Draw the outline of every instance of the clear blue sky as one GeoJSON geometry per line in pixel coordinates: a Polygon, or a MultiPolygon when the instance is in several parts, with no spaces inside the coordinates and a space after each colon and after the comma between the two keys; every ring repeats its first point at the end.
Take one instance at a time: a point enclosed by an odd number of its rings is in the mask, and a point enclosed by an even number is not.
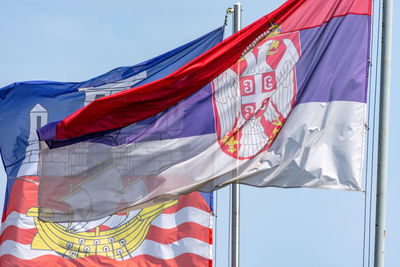
{"type": "MultiPolygon", "coordinates": [[[[113,1],[99,0],[95,1],[13,0],[1,0],[0,8],[0,88],[15,81],[36,80],[77,81],[86,80],[119,66],[133,65],[172,49],[222,25],[226,8],[232,6],[234,1],[223,0],[181,1],[140,1],[121,0],[113,1]]],[[[241,186],[241,266],[334,266],[347,267],[362,266],[364,194],[359,192],[351,192],[309,189],[260,189],[241,186]]],[[[400,165],[396,153],[400,148],[400,126],[398,122],[400,92],[397,88],[400,83],[400,48],[400,7],[398,1],[394,1],[392,77],[388,191],[386,250],[386,266],[400,266],[400,195],[397,191],[400,186],[400,165]]],[[[217,267],[228,266],[228,236],[229,208],[228,189],[218,191],[216,254],[217,267]]],[[[243,27],[278,7],[283,1],[243,0],[243,27]]],[[[0,193],[4,191],[6,176],[0,168],[0,193]]],[[[7,128],[1,124],[0,134],[7,134],[7,128]]],[[[230,23],[225,34],[231,34],[230,23]]],[[[3,200],[1,193],[0,204],[3,200]]]]}

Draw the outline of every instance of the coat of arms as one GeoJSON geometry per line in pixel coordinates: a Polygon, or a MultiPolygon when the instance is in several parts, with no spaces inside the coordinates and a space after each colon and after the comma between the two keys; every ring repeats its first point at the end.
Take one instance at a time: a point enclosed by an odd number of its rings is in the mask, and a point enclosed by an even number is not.
{"type": "Polygon", "coordinates": [[[295,102],[297,92],[295,66],[300,57],[300,49],[299,32],[280,34],[280,27],[275,27],[257,38],[238,62],[224,72],[213,81],[214,101],[217,133],[220,146],[225,153],[239,159],[248,159],[269,148],[288,116],[295,102]]]}

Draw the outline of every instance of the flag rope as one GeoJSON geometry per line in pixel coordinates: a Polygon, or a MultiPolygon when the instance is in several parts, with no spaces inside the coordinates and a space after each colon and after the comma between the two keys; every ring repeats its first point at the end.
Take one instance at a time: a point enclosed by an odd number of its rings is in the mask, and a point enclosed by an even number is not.
{"type": "MultiPolygon", "coordinates": [[[[371,70],[369,78],[368,97],[369,95],[367,118],[367,132],[366,155],[366,171],[365,180],[364,203],[363,230],[364,235],[363,238],[363,257],[362,266],[370,266],[371,262],[371,245],[372,217],[373,193],[374,171],[375,171],[374,164],[376,160],[375,145],[376,147],[376,117],[378,84],[377,86],[378,78],[378,73],[380,65],[378,64],[379,54],[379,37],[381,34],[380,28],[381,20],[381,9],[378,8],[378,14],[376,14],[375,5],[373,2],[372,6],[371,37],[370,44],[371,42],[370,57],[370,68],[371,70]],[[376,32],[375,25],[377,25],[377,32],[376,45],[374,48],[374,36],[376,32]],[[374,54],[375,52],[375,65],[372,64],[374,54]],[[375,16],[378,16],[378,20],[375,22],[375,16]],[[367,220],[367,208],[368,210],[368,223],[367,220]],[[373,115],[371,121],[371,111],[373,115]],[[374,73],[371,71],[374,67],[374,73]],[[373,93],[374,95],[373,99],[371,98],[373,93]],[[367,262],[364,258],[367,257],[367,262]]],[[[379,0],[378,6],[381,8],[382,0],[379,0]]]]}
{"type": "MultiPolygon", "coordinates": [[[[213,213],[214,219],[214,225],[213,230],[214,228],[213,241],[214,249],[213,262],[213,266],[217,266],[218,245],[217,232],[218,234],[218,217],[219,213],[218,208],[218,200],[219,190],[216,190],[215,193],[214,209],[213,213]]],[[[228,24],[228,20],[229,16],[233,13],[233,9],[230,7],[228,7],[225,14],[223,28],[224,26],[224,32],[225,34],[225,29],[228,24]]],[[[228,239],[228,247],[230,246],[230,242],[228,239]]],[[[230,256],[228,252],[228,254],[228,263],[230,256]]],[[[231,216],[229,213],[229,218],[231,218],[231,216]]],[[[231,222],[229,220],[229,226],[231,222]]]]}
{"type": "MultiPolygon", "coordinates": [[[[374,122],[370,123],[371,113],[371,96],[372,78],[371,71],[373,67],[372,59],[373,55],[373,51],[372,46],[369,52],[369,57],[368,61],[369,65],[369,72],[370,74],[368,78],[368,98],[367,118],[365,128],[366,126],[366,132],[367,136],[366,141],[366,154],[365,165],[366,167],[365,178],[363,194],[364,198],[363,217],[363,235],[362,258],[362,266],[365,267],[366,248],[367,230],[367,217],[368,195],[367,190],[369,187],[368,179],[370,175],[369,170],[370,140],[372,138],[370,137],[371,129],[373,132],[374,127],[373,126],[374,122]]],[[[374,43],[374,21],[375,9],[373,4],[371,14],[370,45],[374,43]]],[[[367,252],[369,258],[369,249],[367,252]]]]}
{"type": "MultiPolygon", "coordinates": [[[[377,139],[377,135],[376,137],[377,131],[375,126],[376,124],[376,119],[378,100],[378,77],[380,70],[381,65],[380,64],[378,69],[378,64],[375,69],[375,84],[374,111],[374,123],[373,142],[374,146],[372,147],[375,148],[375,143],[377,139]]],[[[371,170],[371,174],[372,180],[371,178],[370,193],[370,204],[369,221],[370,219],[369,228],[369,265],[367,266],[370,266],[371,242],[372,242],[371,238],[372,224],[373,216],[372,218],[373,195],[373,188],[374,176],[376,180],[376,176],[374,174],[374,169],[372,166],[371,170]]],[[[379,0],[378,5],[378,23],[377,21],[378,32],[377,36],[378,40],[381,35],[382,35],[380,26],[382,23],[383,10],[381,8],[383,4],[382,0],[379,0]]],[[[379,48],[379,42],[377,42],[376,51],[376,58],[377,62],[381,62],[381,61],[377,59],[380,57],[379,48]]],[[[377,153],[373,153],[374,158],[372,159],[377,160],[377,153]]],[[[375,151],[375,149],[372,150],[375,151]]],[[[376,165],[371,165],[374,166],[376,165]]]]}
{"type": "MultiPolygon", "coordinates": [[[[232,227],[232,186],[229,186],[229,220],[229,228],[228,241],[227,248],[230,248],[231,244],[231,237],[232,227]]],[[[228,249],[228,254],[227,262],[229,263],[231,259],[231,249],[228,249]]]]}

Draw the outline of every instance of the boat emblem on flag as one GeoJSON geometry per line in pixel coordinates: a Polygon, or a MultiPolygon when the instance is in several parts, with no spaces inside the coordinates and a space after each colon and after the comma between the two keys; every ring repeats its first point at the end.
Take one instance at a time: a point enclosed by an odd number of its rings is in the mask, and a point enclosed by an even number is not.
{"type": "Polygon", "coordinates": [[[300,57],[300,49],[299,32],[284,34],[279,34],[281,27],[273,26],[269,31],[259,36],[247,50],[239,61],[216,78],[213,82],[215,115],[218,138],[221,148],[226,154],[239,159],[248,159],[269,148],[286,120],[295,102],[297,91],[295,66],[300,57]]]}
{"type": "Polygon", "coordinates": [[[38,232],[33,239],[31,248],[41,250],[52,250],[67,258],[74,259],[80,258],[92,255],[100,255],[119,260],[124,260],[133,257],[132,252],[140,246],[148,234],[151,222],[166,209],[177,204],[179,200],[174,200],[142,209],[138,212],[132,211],[121,214],[111,215],[99,220],[88,222],[60,223],[47,222],[38,218],[38,208],[34,207],[30,208],[27,212],[27,216],[34,217],[34,221],[38,232]]]}

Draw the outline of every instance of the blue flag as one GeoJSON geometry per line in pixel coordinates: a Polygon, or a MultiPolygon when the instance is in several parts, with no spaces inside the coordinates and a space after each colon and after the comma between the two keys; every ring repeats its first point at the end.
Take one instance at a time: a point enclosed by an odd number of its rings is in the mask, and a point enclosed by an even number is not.
{"type": "Polygon", "coordinates": [[[166,53],[149,60],[133,66],[118,68],[85,82],[74,82],[32,81],[15,83],[0,89],[0,124],[7,129],[6,134],[0,136],[0,147],[1,157],[8,177],[2,223],[2,232],[0,246],[0,265],[41,264],[39,257],[45,255],[49,257],[64,256],[50,259],[60,264],[69,259],[79,259],[83,265],[112,264],[116,254],[123,260],[136,258],[135,263],[145,260],[142,255],[150,255],[161,260],[168,258],[165,254],[156,254],[161,250],[157,246],[164,246],[168,251],[170,242],[183,242],[180,237],[170,241],[165,229],[172,231],[181,231],[177,225],[165,227],[156,217],[163,214],[164,210],[168,211],[166,217],[177,216],[176,221],[194,222],[203,227],[195,229],[186,227],[186,233],[180,232],[180,235],[193,236],[195,240],[190,246],[181,245],[187,251],[183,261],[190,265],[200,259],[208,267],[211,260],[210,247],[212,240],[210,231],[213,225],[201,223],[202,220],[210,222],[212,194],[191,194],[175,202],[171,202],[148,209],[123,213],[106,217],[94,222],[85,221],[68,225],[45,223],[47,228],[64,229],[55,236],[62,239],[67,232],[73,235],[65,243],[46,240],[47,234],[37,218],[37,197],[39,145],[36,131],[45,124],[60,120],[92,102],[93,100],[160,79],[186,64],[220,42],[223,37],[223,28],[218,28],[208,34],[166,53]],[[148,230],[139,233],[145,238],[140,240],[117,236],[111,236],[107,231],[116,231],[125,229],[133,220],[139,220],[141,226],[148,230]],[[95,238],[96,234],[107,235],[107,243],[117,239],[119,246],[114,245],[115,252],[111,246],[104,245],[100,238],[95,238]],[[80,253],[76,246],[87,236],[85,249],[86,254],[80,253]],[[152,214],[149,220],[141,221],[135,217],[139,212],[143,218],[146,212],[152,214]],[[178,210],[190,206],[195,209],[195,216],[178,210]],[[27,238],[31,240],[30,245],[25,247],[27,238]],[[101,255],[105,257],[83,257],[101,255]],[[33,237],[31,231],[38,231],[33,237]],[[20,223],[24,223],[25,227],[20,227],[20,223]],[[13,227],[18,231],[17,235],[13,227]],[[98,239],[101,244],[97,244],[98,239]]]}

